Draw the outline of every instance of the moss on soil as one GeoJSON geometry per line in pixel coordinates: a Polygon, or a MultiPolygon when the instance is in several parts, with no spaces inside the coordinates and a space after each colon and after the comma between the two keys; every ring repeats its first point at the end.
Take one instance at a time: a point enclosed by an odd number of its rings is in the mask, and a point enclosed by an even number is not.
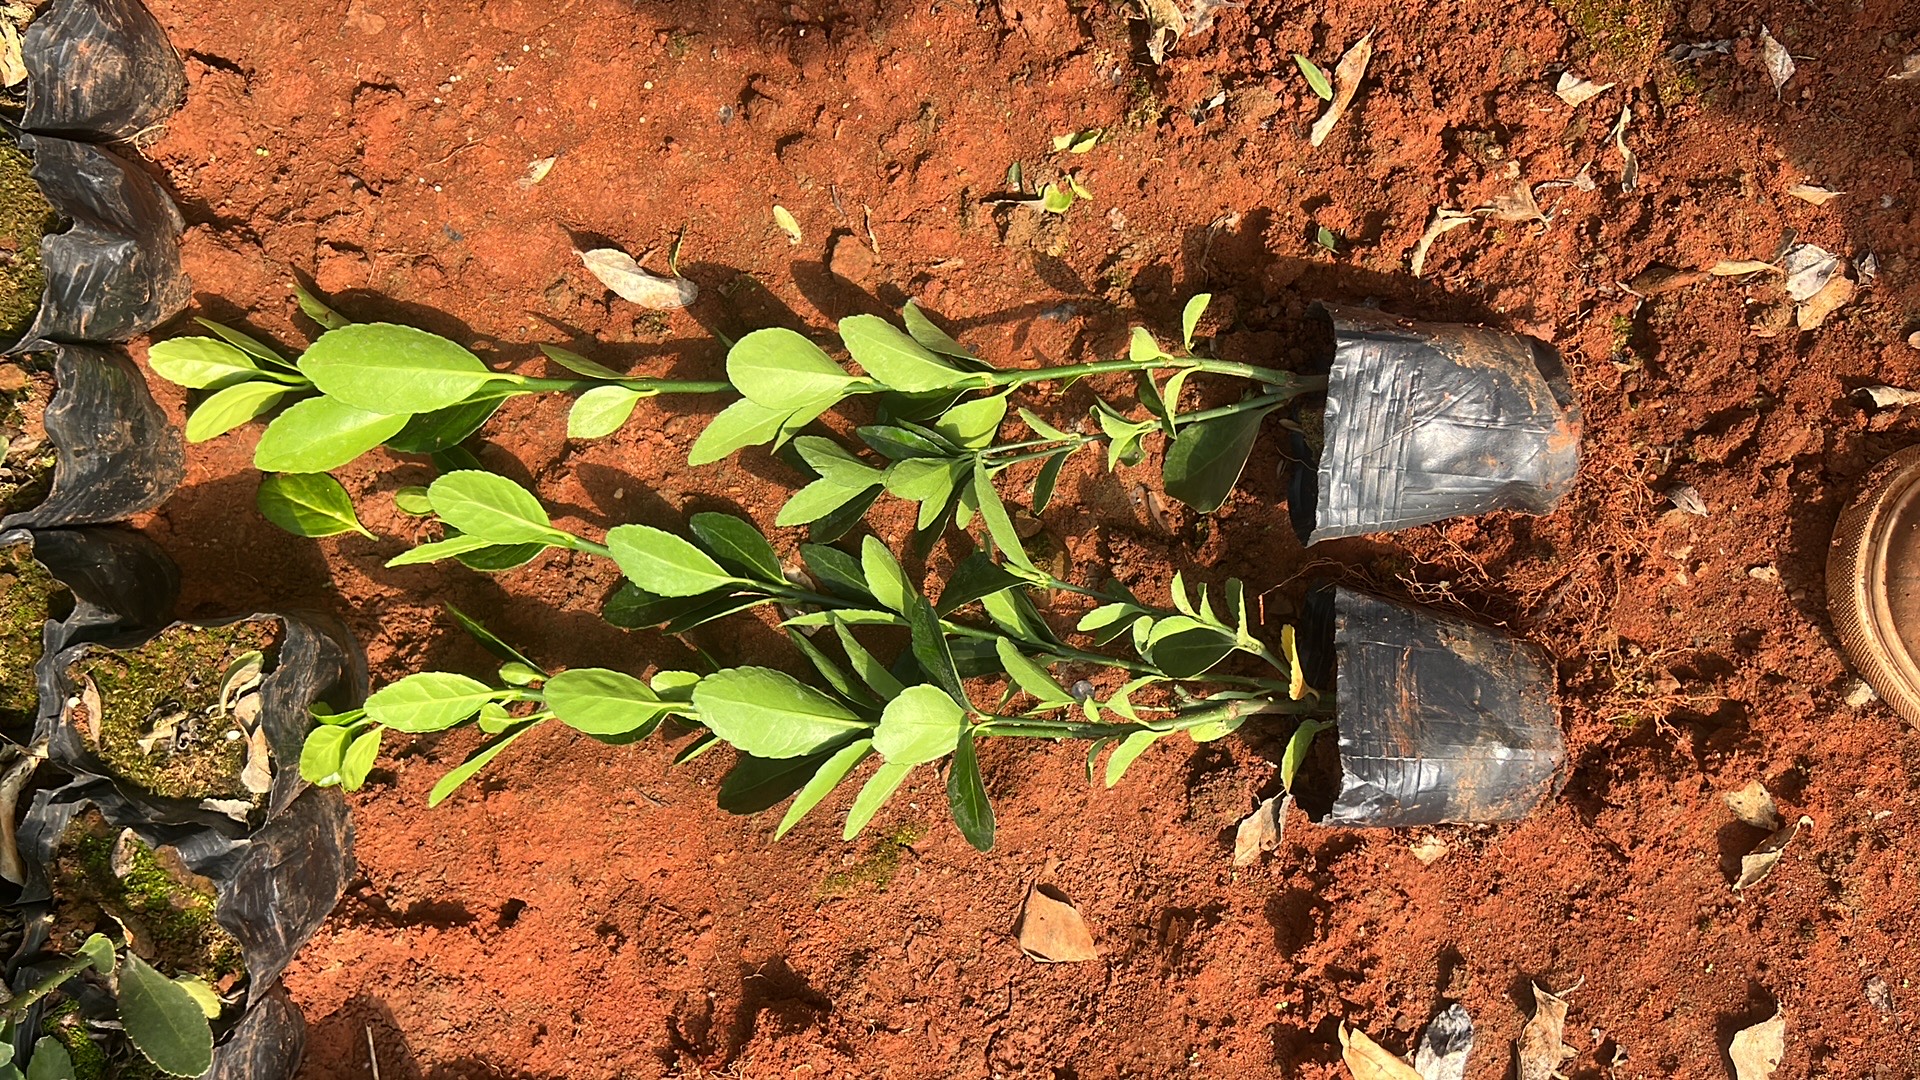
{"type": "Polygon", "coordinates": [[[1590,54],[1604,69],[1605,73],[1629,78],[1644,74],[1656,56],[1660,54],[1667,26],[1673,17],[1674,0],[1552,0],[1554,7],[1580,37],[1590,54]]]}
{"type": "Polygon", "coordinates": [[[42,300],[45,282],[41,267],[40,240],[57,226],[57,216],[30,175],[31,160],[10,141],[0,140],[0,342],[10,343],[18,340],[31,324],[42,300]]]}
{"type": "Polygon", "coordinates": [[[74,1067],[73,1074],[74,1080],[108,1080],[111,1075],[108,1055],[101,1045],[92,1039],[76,1002],[67,1000],[49,1010],[41,1026],[41,1034],[58,1039],[68,1052],[74,1067]]]}
{"type": "Polygon", "coordinates": [[[0,593],[7,601],[0,605],[0,729],[31,722],[37,707],[37,691],[34,680],[34,666],[40,657],[43,627],[55,599],[65,591],[31,556],[28,545],[19,543],[0,551],[0,593]]]}
{"type": "Polygon", "coordinates": [[[166,852],[157,852],[128,835],[124,874],[116,874],[114,854],[122,836],[96,811],[75,818],[55,853],[52,880],[55,902],[53,941],[57,947],[75,948],[91,932],[113,932],[118,924],[127,925],[139,953],[168,975],[194,974],[216,985],[244,971],[239,943],[214,920],[215,894],[212,883],[195,877],[166,852]]]}
{"type": "Polygon", "coordinates": [[[251,797],[239,779],[247,754],[246,738],[227,739],[226,732],[239,729],[231,717],[216,716],[221,680],[233,662],[251,650],[268,651],[267,668],[272,669],[273,624],[262,621],[217,628],[173,627],[135,650],[90,652],[69,668],[68,679],[76,687],[91,677],[100,694],[103,714],[97,753],[116,774],[150,793],[178,799],[246,799],[251,797]],[[153,734],[156,724],[177,718],[176,737],[156,743],[150,754],[137,741],[153,734]]]}
{"type": "Polygon", "coordinates": [[[43,501],[51,486],[56,458],[54,447],[45,434],[44,415],[54,389],[52,375],[31,359],[25,362],[0,363],[0,516],[27,510],[43,501]]]}
{"type": "Polygon", "coordinates": [[[830,874],[821,881],[820,892],[822,896],[844,896],[860,891],[884,892],[900,868],[904,855],[925,832],[924,825],[910,824],[870,841],[864,856],[845,869],[830,874]]]}

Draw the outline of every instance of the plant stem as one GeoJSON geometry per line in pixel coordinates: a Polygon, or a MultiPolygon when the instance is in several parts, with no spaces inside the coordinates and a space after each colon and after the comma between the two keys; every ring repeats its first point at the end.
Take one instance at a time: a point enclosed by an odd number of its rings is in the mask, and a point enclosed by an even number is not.
{"type": "Polygon", "coordinates": [[[988,387],[1012,389],[1033,382],[1067,378],[1077,378],[1103,374],[1143,371],[1189,369],[1204,373],[1237,376],[1277,386],[1295,386],[1298,392],[1324,387],[1324,380],[1313,377],[1303,378],[1292,373],[1253,365],[1206,358],[1181,358],[1163,356],[1147,360],[1123,359],[1057,367],[993,372],[983,385],[988,387]]]}
{"type": "Polygon", "coordinates": [[[1254,698],[1234,700],[1199,709],[1168,721],[1140,723],[1088,723],[1027,719],[996,719],[983,722],[974,729],[976,735],[1064,739],[1069,738],[1096,739],[1128,735],[1143,731],[1171,733],[1259,714],[1319,715],[1331,713],[1331,702],[1293,702],[1283,698],[1271,699],[1254,698]]]}
{"type": "Polygon", "coordinates": [[[688,393],[715,393],[733,390],[732,384],[724,380],[710,381],[657,379],[642,377],[606,380],[545,378],[514,376],[510,381],[516,392],[536,392],[551,391],[568,392],[583,391],[602,386],[615,385],[639,392],[653,394],[688,393]]]}
{"type": "MultiPolygon", "coordinates": [[[[1070,440],[1038,439],[992,447],[981,453],[985,457],[1011,450],[1022,450],[1036,446],[1046,446],[1050,448],[991,461],[989,467],[997,471],[1025,461],[1045,458],[1061,452],[1062,445],[1069,453],[1090,443],[1107,441],[1111,437],[1105,432],[1075,434],[1070,440]]],[[[1242,412],[1266,409],[1283,403],[1306,391],[1302,388],[1258,396],[1235,403],[1185,414],[1175,414],[1172,419],[1175,427],[1212,420],[1242,412]]]]}

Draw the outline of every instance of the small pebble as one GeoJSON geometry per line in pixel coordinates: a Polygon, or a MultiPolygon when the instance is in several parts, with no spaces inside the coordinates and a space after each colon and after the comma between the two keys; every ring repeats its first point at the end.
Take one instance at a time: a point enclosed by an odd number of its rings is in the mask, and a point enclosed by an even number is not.
{"type": "Polygon", "coordinates": [[[1853,708],[1862,708],[1878,700],[1878,696],[1874,689],[1864,681],[1856,679],[1846,688],[1843,699],[1845,704],[1853,708]]]}
{"type": "Polygon", "coordinates": [[[1916,331],[1907,338],[1907,343],[1912,347],[1916,349],[1920,349],[1920,331],[1916,331]]]}
{"type": "Polygon", "coordinates": [[[224,733],[224,738],[230,742],[237,741],[244,737],[243,733],[237,730],[229,730],[224,733]]]}

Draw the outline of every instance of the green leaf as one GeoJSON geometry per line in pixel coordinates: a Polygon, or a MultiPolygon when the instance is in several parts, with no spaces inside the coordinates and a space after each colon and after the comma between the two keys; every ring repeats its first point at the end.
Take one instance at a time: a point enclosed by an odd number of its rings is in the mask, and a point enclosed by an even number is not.
{"type": "Polygon", "coordinates": [[[403,429],[409,418],[403,414],[381,414],[361,410],[329,397],[319,396],[296,402],[268,424],[253,455],[256,469],[267,472],[325,472],[349,463],[403,429]]]}
{"type": "Polygon", "coordinates": [[[1050,182],[1042,187],[1039,193],[1042,209],[1047,212],[1063,214],[1069,209],[1075,200],[1075,194],[1071,186],[1064,187],[1050,182]]]}
{"type": "Polygon", "coordinates": [[[1031,513],[1038,515],[1044,512],[1054,493],[1061,472],[1070,452],[1063,450],[1046,460],[1036,477],[1031,494],[1031,513]]]}
{"type": "Polygon", "coordinates": [[[799,627],[787,627],[787,634],[789,639],[810,662],[835,693],[845,700],[863,708],[879,708],[879,702],[865,687],[852,679],[844,669],[811,640],[810,636],[799,627]]]}
{"type": "Polygon", "coordinates": [[[505,731],[516,723],[516,718],[502,705],[497,702],[488,702],[482,706],[477,715],[476,725],[485,735],[496,735],[505,731]]]}
{"type": "Polygon", "coordinates": [[[1208,670],[1235,650],[1236,644],[1233,636],[1183,615],[1177,615],[1158,620],[1153,627],[1145,650],[1150,660],[1167,676],[1177,679],[1194,678],[1208,670]]]}
{"type": "Polygon", "coordinates": [[[971,471],[972,463],[968,459],[948,458],[910,458],[893,463],[884,473],[884,482],[888,492],[899,498],[918,503],[944,503],[960,479],[971,471]]]}
{"type": "Polygon", "coordinates": [[[535,543],[504,545],[492,544],[469,551],[460,552],[454,556],[462,565],[477,571],[490,573],[507,571],[529,563],[543,552],[548,545],[535,543]]]}
{"type": "Polygon", "coordinates": [[[1334,94],[1333,88],[1324,71],[1304,55],[1295,52],[1293,59],[1314,94],[1324,101],[1332,101],[1334,94]]]}
{"type": "Polygon", "coordinates": [[[935,606],[936,613],[944,616],[983,597],[1025,584],[1025,580],[1006,571],[983,552],[976,551],[962,560],[949,577],[935,606]]]}
{"type": "Polygon", "coordinates": [[[851,841],[861,833],[884,804],[896,792],[914,765],[884,761],[868,780],[854,800],[842,835],[843,841],[851,841]]]}
{"type": "Polygon", "coordinates": [[[427,488],[422,486],[408,486],[395,491],[393,497],[396,508],[402,512],[412,516],[430,516],[433,512],[427,488]]]}
{"type": "Polygon", "coordinates": [[[351,321],[330,307],[314,294],[296,282],[295,289],[298,306],[306,316],[326,330],[333,330],[352,325],[351,321]]]}
{"type": "Polygon", "coordinates": [[[1122,463],[1131,464],[1139,459],[1141,439],[1159,428],[1158,420],[1132,421],[1114,412],[1102,402],[1096,400],[1095,414],[1103,432],[1109,437],[1108,456],[1108,467],[1110,471],[1122,463]]]}
{"type": "Polygon", "coordinates": [[[185,429],[185,437],[189,443],[200,443],[225,434],[272,409],[290,389],[283,384],[262,380],[237,383],[217,391],[199,404],[189,416],[185,429]]]}
{"type": "Polygon", "coordinates": [[[862,542],[861,564],[866,586],[873,596],[889,610],[903,614],[907,612],[909,596],[918,596],[896,558],[876,536],[868,535],[862,542]]]}
{"type": "Polygon", "coordinates": [[[1338,252],[1338,237],[1333,231],[1324,226],[1318,226],[1315,236],[1315,243],[1330,252],[1338,252]]]}
{"type": "Polygon", "coordinates": [[[640,400],[647,395],[622,386],[598,386],[588,390],[576,400],[570,410],[567,423],[567,436],[573,439],[594,439],[611,435],[626,423],[640,400]]]}
{"type": "Polygon", "coordinates": [[[1084,614],[1076,625],[1076,629],[1082,632],[1095,633],[1114,627],[1123,627],[1143,611],[1135,604],[1124,602],[1115,602],[1101,605],[1084,614]]]}
{"type": "Polygon", "coordinates": [[[1040,709],[1071,707],[1077,701],[1054,680],[1044,666],[1025,656],[1011,640],[1001,637],[995,639],[995,647],[1002,665],[1015,684],[1038,700],[1040,709]]]}
{"type": "Polygon", "coordinates": [[[118,978],[117,1006],[124,1031],[136,1048],[156,1067],[174,1076],[199,1077],[211,1068],[213,1043],[209,1022],[192,995],[129,950],[118,978]]]}
{"type": "Polygon", "coordinates": [[[801,789],[783,817],[774,834],[775,841],[780,839],[813,809],[859,764],[874,753],[871,739],[860,739],[837,750],[819,768],[801,789]]]}
{"type": "Polygon", "coordinates": [[[833,480],[823,478],[813,482],[793,494],[782,507],[775,520],[776,526],[789,527],[810,523],[827,516],[853,500],[880,486],[876,483],[869,488],[848,488],[833,480]]]}
{"type": "Polygon", "coordinates": [[[934,429],[964,449],[975,450],[983,449],[992,443],[1007,412],[1007,394],[1003,393],[964,402],[949,409],[933,424],[934,429]]]}
{"type": "Polygon", "coordinates": [[[1056,440],[1072,440],[1074,436],[1063,430],[1048,423],[1027,409],[1021,408],[1018,412],[1023,421],[1041,438],[1056,440]]]}
{"type": "Polygon", "coordinates": [[[373,539],[378,539],[358,521],[350,498],[342,485],[330,475],[323,473],[269,475],[261,480],[256,497],[257,508],[266,519],[288,532],[298,536],[325,537],[351,531],[373,539]]]}
{"type": "Polygon", "coordinates": [[[812,577],[831,594],[859,603],[874,601],[875,596],[867,586],[861,562],[845,552],[825,545],[809,543],[800,545],[801,557],[812,577]]]}
{"type": "Polygon", "coordinates": [[[848,394],[859,381],[834,362],[825,352],[797,332],[782,328],[767,328],[747,334],[730,349],[725,363],[729,380],[747,398],[766,408],[792,410],[824,400],[836,401],[848,394]]]}
{"type": "Polygon", "coordinates": [[[558,672],[545,683],[542,692],[547,706],[563,724],[585,734],[597,736],[626,735],[656,725],[669,709],[644,682],[629,675],[608,669],[579,668],[558,672]]]}
{"type": "Polygon", "coordinates": [[[387,561],[384,565],[389,568],[433,563],[473,552],[491,549],[497,546],[484,538],[455,533],[442,540],[420,544],[387,561]]]}
{"type": "Polygon", "coordinates": [[[990,472],[984,461],[976,460],[973,475],[973,489],[980,513],[987,527],[988,532],[1006,562],[1035,575],[1041,574],[1027,555],[1013,521],[993,484],[990,472]]]}
{"type": "Polygon", "coordinates": [[[518,739],[537,726],[538,721],[530,721],[507,730],[482,746],[464,760],[462,764],[451,770],[436,783],[429,793],[428,804],[430,808],[437,806],[468,780],[489,764],[518,739]]]}
{"type": "Polygon", "coordinates": [[[377,760],[382,741],[383,729],[376,725],[361,733],[348,745],[342,757],[339,768],[340,786],[346,791],[356,791],[363,785],[377,760]]]}
{"type": "Polygon", "coordinates": [[[689,520],[689,527],[705,548],[723,568],[746,577],[774,584],[785,584],[786,580],[779,556],[772,546],[751,523],[737,516],[715,512],[695,513],[689,520]]]}
{"type": "Polygon", "coordinates": [[[253,337],[234,328],[197,316],[195,321],[222,339],[255,359],[271,365],[290,373],[298,370],[295,366],[283,357],[272,347],[253,337]]]}
{"type": "Polygon", "coordinates": [[[353,735],[347,727],[322,725],[310,730],[304,742],[299,764],[301,777],[310,783],[320,786],[334,786],[341,782],[340,772],[344,754],[353,735]]]}
{"type": "Polygon", "coordinates": [[[223,1005],[213,987],[197,975],[188,974],[175,977],[172,981],[190,993],[200,1007],[203,1014],[210,1020],[217,1019],[223,1010],[223,1005]]]}
{"type": "Polygon", "coordinates": [[[481,538],[492,544],[565,544],[572,537],[552,527],[548,513],[533,494],[509,478],[485,471],[461,470],[440,475],[429,487],[429,501],[441,521],[467,536],[481,538]]]}
{"type": "Polygon", "coordinates": [[[544,675],[539,665],[535,664],[522,653],[494,634],[478,621],[451,603],[446,603],[444,608],[448,615],[471,637],[489,653],[502,661],[520,664],[531,670],[544,675]]]}
{"type": "Polygon", "coordinates": [[[856,457],[835,441],[817,436],[803,436],[794,440],[794,447],[800,456],[821,478],[848,488],[859,490],[881,483],[883,478],[882,471],[856,457]]]}
{"type": "Polygon", "coordinates": [[[1118,744],[1108,758],[1105,774],[1105,786],[1110,789],[1115,786],[1133,762],[1148,748],[1166,733],[1152,730],[1142,730],[1129,735],[1118,744]]]}
{"type": "Polygon", "coordinates": [[[890,762],[916,764],[934,761],[953,751],[966,723],[964,710],[946,692],[935,686],[923,684],[907,688],[887,704],[872,737],[873,749],[890,762]]]}
{"type": "Polygon", "coordinates": [[[186,337],[152,343],[148,353],[148,366],[161,378],[190,389],[203,389],[219,384],[230,385],[237,380],[246,380],[262,374],[255,357],[227,342],[206,337],[186,337]]]}
{"type": "Polygon", "coordinates": [[[613,558],[627,578],[644,591],[665,597],[689,597],[752,582],[732,576],[711,557],[684,538],[653,527],[629,524],[616,527],[608,532],[606,542],[613,558]]]}
{"type": "Polygon", "coordinates": [[[922,430],[915,430],[895,425],[867,425],[856,429],[856,433],[868,446],[891,460],[900,461],[918,458],[942,458],[951,456],[957,449],[936,433],[931,436],[922,430]]]}
{"type": "Polygon", "coordinates": [[[1248,718],[1245,714],[1205,722],[1185,729],[1192,742],[1199,744],[1214,741],[1231,734],[1239,729],[1248,718]]]}
{"type": "Polygon", "coordinates": [[[940,621],[928,600],[918,591],[908,593],[906,615],[911,637],[911,650],[915,659],[934,683],[956,702],[971,707],[961,682],[940,621]]]}
{"type": "Polygon", "coordinates": [[[94,970],[104,975],[113,975],[117,969],[117,956],[113,940],[100,933],[91,933],[75,951],[90,960],[94,970]]]}
{"type": "Polygon", "coordinates": [[[949,389],[983,384],[979,374],[960,369],[877,315],[856,315],[841,320],[837,328],[848,351],[869,377],[892,390],[911,393],[949,389]]]}
{"type": "Polygon", "coordinates": [[[692,698],[700,722],[720,738],[744,753],[768,759],[791,758],[810,754],[867,731],[870,726],[842,704],[783,673],[766,668],[741,667],[722,670],[703,679],[692,698]]]}
{"type": "Polygon", "coordinates": [[[779,436],[784,425],[792,414],[792,410],[770,408],[743,397],[725,408],[709,422],[688,453],[689,466],[698,466],[721,460],[742,448],[771,442],[779,436]]]}
{"type": "Polygon", "coordinates": [[[472,717],[486,701],[493,699],[499,692],[467,676],[443,672],[420,672],[408,676],[377,691],[367,698],[364,707],[367,717],[380,724],[401,732],[420,733],[444,730],[472,717]]]}
{"type": "Polygon", "coordinates": [[[1181,427],[1166,454],[1163,466],[1164,487],[1168,494],[1201,513],[1212,513],[1224,503],[1238,481],[1259,434],[1262,423],[1271,408],[1246,410],[1181,427]]]}
{"type": "Polygon", "coordinates": [[[754,814],[771,808],[801,790],[825,765],[839,748],[835,747],[798,758],[765,759],[742,753],[737,755],[733,766],[722,779],[717,796],[717,803],[722,810],[734,814],[754,814]]]}
{"type": "Polygon", "coordinates": [[[553,362],[566,370],[594,379],[616,380],[625,379],[626,375],[572,351],[552,345],[540,345],[542,352],[553,362]]]}
{"type": "Polygon", "coordinates": [[[831,543],[844,536],[863,521],[867,512],[878,499],[883,490],[878,484],[855,494],[853,498],[827,514],[809,523],[809,539],[817,543],[831,543]]]}
{"type": "Polygon", "coordinates": [[[1281,777],[1284,789],[1291,792],[1300,767],[1305,761],[1313,740],[1320,732],[1335,727],[1332,721],[1308,718],[1303,720],[1291,735],[1284,750],[1281,765],[1281,777]]]}
{"type": "Polygon", "coordinates": [[[507,395],[496,392],[488,393],[450,407],[412,415],[403,429],[385,441],[385,446],[403,453],[435,454],[456,446],[474,434],[497,412],[507,395]]]}
{"type": "Polygon", "coordinates": [[[970,727],[961,732],[947,779],[949,807],[955,822],[962,834],[978,851],[989,851],[993,845],[996,827],[995,816],[979,769],[974,733],[970,727]]]}
{"type": "MultiPolygon", "coordinates": [[[[1184,347],[1190,352],[1193,346],[1194,335],[1200,320],[1212,299],[1212,293],[1199,293],[1190,298],[1183,311],[1182,322],[1184,347]]],[[[1177,405],[1177,401],[1170,404],[1177,405]]]]}
{"type": "Polygon", "coordinates": [[[835,618],[833,626],[852,667],[865,683],[883,700],[890,700],[900,695],[904,689],[900,681],[865,648],[854,636],[849,625],[835,618]]]}
{"type": "Polygon", "coordinates": [[[358,409],[410,414],[431,412],[465,402],[491,383],[513,380],[513,376],[493,372],[472,352],[447,339],[413,327],[384,323],[351,324],[322,334],[299,359],[298,367],[324,395],[358,409]]]}
{"type": "Polygon", "coordinates": [[[916,342],[931,352],[971,362],[976,358],[973,353],[932,322],[915,301],[910,299],[903,305],[902,316],[907,332],[916,342]]]}
{"type": "Polygon", "coordinates": [[[31,1058],[23,1080],[73,1080],[76,1075],[74,1063],[65,1045],[56,1037],[50,1035],[40,1037],[33,1045],[31,1058]]]}
{"type": "Polygon", "coordinates": [[[1129,346],[1129,359],[1137,363],[1149,363],[1167,358],[1167,354],[1160,347],[1150,331],[1142,326],[1135,326],[1131,332],[1129,346]]]}

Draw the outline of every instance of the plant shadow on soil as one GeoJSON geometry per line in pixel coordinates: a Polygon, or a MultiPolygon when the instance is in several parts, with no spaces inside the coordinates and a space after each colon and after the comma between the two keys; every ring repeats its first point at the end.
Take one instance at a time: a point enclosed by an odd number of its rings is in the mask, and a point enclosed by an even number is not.
{"type": "Polygon", "coordinates": [[[310,1065],[325,1060],[328,1076],[352,1075],[350,1062],[359,1061],[364,1068],[370,1057],[378,1064],[373,1074],[385,1080],[563,1080],[557,1076],[515,1069],[480,1056],[458,1057],[442,1061],[429,1069],[423,1068],[387,1004],[377,997],[362,995],[352,998],[323,1020],[309,1023],[310,1065]],[[324,1056],[316,1052],[321,1047],[327,1048],[324,1056]]]}

